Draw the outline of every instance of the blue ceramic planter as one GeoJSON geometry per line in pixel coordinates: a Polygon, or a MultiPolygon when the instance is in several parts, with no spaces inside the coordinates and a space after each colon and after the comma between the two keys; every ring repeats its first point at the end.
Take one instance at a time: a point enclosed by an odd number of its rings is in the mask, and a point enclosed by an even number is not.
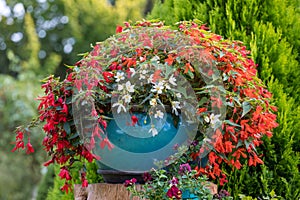
{"type": "MultiPolygon", "coordinates": [[[[159,133],[153,137],[149,131],[151,128],[151,122],[150,117],[143,113],[133,113],[138,118],[138,122],[134,127],[129,125],[121,127],[119,127],[115,120],[110,121],[107,128],[108,138],[114,145],[119,147],[127,151],[135,153],[146,153],[155,151],[160,149],[165,146],[174,138],[177,133],[178,129],[174,125],[172,115],[168,113],[165,120],[160,120],[162,121],[156,124],[158,130],[160,129],[159,133]]],[[[125,124],[129,122],[122,122],[119,124],[125,124]]]]}
{"type": "Polygon", "coordinates": [[[192,137],[190,133],[195,131],[196,125],[194,126],[190,125],[188,126],[182,123],[180,117],[177,119],[178,123],[175,127],[173,116],[169,113],[165,113],[163,120],[154,121],[159,134],[153,137],[151,132],[148,131],[151,129],[151,119],[144,113],[133,113],[139,119],[135,126],[130,125],[130,122],[126,116],[118,115],[118,119],[114,119],[109,122],[106,130],[110,141],[114,146],[113,150],[103,149],[98,149],[97,155],[100,155],[101,159],[98,163],[100,168],[99,173],[104,176],[105,181],[115,183],[122,182],[133,177],[138,179],[139,183],[143,181],[138,176],[146,171],[148,171],[152,168],[157,168],[154,161],[160,161],[165,160],[177,151],[174,148],[175,145],[180,145],[185,144],[192,137]],[[117,180],[119,176],[121,180],[117,180]]]}

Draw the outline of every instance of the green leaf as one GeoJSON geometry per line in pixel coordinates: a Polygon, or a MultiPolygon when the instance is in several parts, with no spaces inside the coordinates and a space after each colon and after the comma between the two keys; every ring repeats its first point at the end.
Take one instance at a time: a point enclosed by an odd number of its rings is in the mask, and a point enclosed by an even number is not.
{"type": "Polygon", "coordinates": [[[188,99],[189,97],[187,94],[186,88],[182,87],[179,87],[179,85],[176,89],[172,89],[172,90],[181,94],[185,97],[184,98],[188,99]]]}
{"type": "Polygon", "coordinates": [[[165,71],[165,77],[169,78],[171,75],[171,73],[175,73],[173,72],[175,71],[173,67],[171,67],[166,63],[165,62],[164,67],[166,70],[165,69],[166,73],[165,71]]]}
{"type": "Polygon", "coordinates": [[[242,127],[240,125],[233,122],[229,120],[224,120],[224,122],[230,125],[238,127],[242,127]]]}
{"type": "Polygon", "coordinates": [[[72,97],[67,97],[66,100],[66,104],[71,104],[72,102],[72,97]]]}
{"type": "Polygon", "coordinates": [[[70,136],[69,139],[70,140],[74,139],[78,137],[79,137],[79,133],[77,131],[76,133],[70,136]]]}
{"type": "Polygon", "coordinates": [[[207,97],[205,97],[201,98],[202,99],[198,102],[198,106],[201,106],[208,101],[207,97]]]}
{"type": "Polygon", "coordinates": [[[234,100],[237,104],[238,102],[239,107],[241,104],[238,97],[234,96],[236,97],[233,97],[234,100]]]}
{"type": "Polygon", "coordinates": [[[252,108],[251,104],[250,103],[245,101],[245,102],[242,103],[243,113],[242,112],[242,117],[246,115],[252,108]]]}
{"type": "Polygon", "coordinates": [[[69,122],[65,122],[63,126],[64,129],[68,135],[71,133],[71,130],[69,122]]]}

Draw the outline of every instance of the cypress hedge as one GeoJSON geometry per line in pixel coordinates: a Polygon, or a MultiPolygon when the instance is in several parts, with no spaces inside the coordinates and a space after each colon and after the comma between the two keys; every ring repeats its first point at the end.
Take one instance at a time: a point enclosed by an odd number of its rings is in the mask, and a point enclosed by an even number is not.
{"type": "Polygon", "coordinates": [[[245,166],[240,170],[223,169],[227,172],[229,182],[224,188],[230,191],[232,195],[236,198],[242,193],[257,197],[262,197],[267,195],[273,190],[279,195],[286,199],[300,199],[300,135],[298,131],[300,127],[300,56],[297,54],[300,49],[300,10],[299,2],[288,0],[276,0],[272,1],[258,0],[165,0],[156,2],[152,11],[147,18],[152,19],[160,19],[171,25],[178,21],[185,20],[199,19],[208,25],[213,32],[222,35],[226,38],[243,41],[252,52],[251,56],[258,65],[259,76],[265,83],[273,94],[273,102],[278,108],[278,123],[281,125],[274,130],[273,136],[270,140],[266,138],[263,145],[259,150],[264,156],[265,165],[254,167],[245,166]]]}

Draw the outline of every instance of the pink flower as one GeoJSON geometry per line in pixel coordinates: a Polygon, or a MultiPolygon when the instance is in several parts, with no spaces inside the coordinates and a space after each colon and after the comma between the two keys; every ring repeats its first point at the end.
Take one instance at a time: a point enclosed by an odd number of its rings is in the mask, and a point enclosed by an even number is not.
{"type": "Polygon", "coordinates": [[[182,194],[181,190],[180,190],[176,187],[178,186],[172,185],[172,187],[168,190],[166,195],[170,198],[181,199],[181,194],[182,194]]]}
{"type": "Polygon", "coordinates": [[[183,164],[180,165],[179,174],[185,174],[189,172],[191,172],[191,168],[189,164],[187,163],[183,164]]]}
{"type": "Polygon", "coordinates": [[[138,181],[134,178],[133,178],[129,180],[127,180],[125,181],[124,186],[127,187],[131,186],[137,182],[138,181]]]}
{"type": "Polygon", "coordinates": [[[175,177],[174,176],[170,182],[171,185],[177,185],[178,183],[178,179],[175,177]]]}

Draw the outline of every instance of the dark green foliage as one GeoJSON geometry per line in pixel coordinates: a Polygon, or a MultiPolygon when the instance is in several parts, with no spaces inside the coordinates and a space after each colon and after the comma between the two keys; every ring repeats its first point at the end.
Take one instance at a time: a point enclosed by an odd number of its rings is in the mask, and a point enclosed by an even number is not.
{"type": "Polygon", "coordinates": [[[273,91],[274,96],[281,97],[274,99],[279,109],[278,116],[278,121],[281,125],[274,131],[274,134],[271,140],[266,138],[263,145],[259,152],[264,155],[264,159],[265,165],[263,166],[252,167],[244,166],[241,170],[232,172],[230,168],[225,170],[229,173],[229,183],[224,187],[236,197],[239,193],[250,195],[255,197],[260,196],[260,197],[265,196],[273,190],[279,195],[287,199],[298,199],[300,195],[299,185],[300,187],[300,176],[299,172],[300,156],[299,151],[292,147],[295,143],[294,137],[298,133],[294,130],[299,128],[299,122],[296,120],[299,119],[299,108],[295,111],[293,110],[294,104],[294,100],[290,98],[283,92],[282,87],[277,81],[269,83],[269,89],[273,91]]]}
{"type": "MultiPolygon", "coordinates": [[[[255,59],[256,63],[259,65],[259,69],[268,68],[273,70],[273,74],[284,86],[285,91],[299,102],[300,84],[300,66],[298,62],[300,59],[296,50],[300,48],[300,17],[300,12],[293,1],[283,0],[268,1],[260,0],[248,0],[244,1],[238,0],[191,0],[187,1],[179,0],[167,0],[162,3],[159,1],[155,4],[152,13],[147,17],[152,18],[159,18],[163,20],[168,24],[173,24],[178,21],[182,20],[199,19],[208,24],[212,31],[227,38],[244,41],[250,48],[250,43],[255,40],[259,57],[264,53],[268,53],[267,60],[263,60],[255,59]]],[[[257,51],[251,47],[251,51],[257,51]]]]}
{"type": "Polygon", "coordinates": [[[271,140],[266,138],[263,145],[259,150],[264,156],[265,166],[251,167],[245,166],[241,170],[232,172],[232,169],[225,169],[229,175],[229,182],[224,189],[228,189],[237,199],[239,193],[259,197],[267,196],[273,189],[279,195],[287,199],[299,199],[300,195],[300,174],[299,170],[300,166],[300,77],[300,57],[298,53],[300,49],[300,1],[282,0],[267,1],[263,0],[202,0],[198,1],[194,0],[185,1],[177,0],[165,0],[164,3],[157,2],[148,18],[159,18],[166,21],[169,24],[173,24],[179,20],[188,20],[196,18],[208,24],[212,31],[217,33],[227,38],[244,41],[252,53],[252,57],[258,65],[259,77],[267,84],[269,89],[273,94],[274,103],[278,108],[278,123],[281,125],[275,129],[271,140]]]}
{"type": "Polygon", "coordinates": [[[54,169],[54,165],[53,167],[52,165],[47,168],[47,172],[46,173],[42,179],[39,185],[38,192],[38,194],[36,200],[45,200],[45,199],[47,196],[48,191],[52,189],[54,184],[54,176],[55,178],[54,169]]]}

